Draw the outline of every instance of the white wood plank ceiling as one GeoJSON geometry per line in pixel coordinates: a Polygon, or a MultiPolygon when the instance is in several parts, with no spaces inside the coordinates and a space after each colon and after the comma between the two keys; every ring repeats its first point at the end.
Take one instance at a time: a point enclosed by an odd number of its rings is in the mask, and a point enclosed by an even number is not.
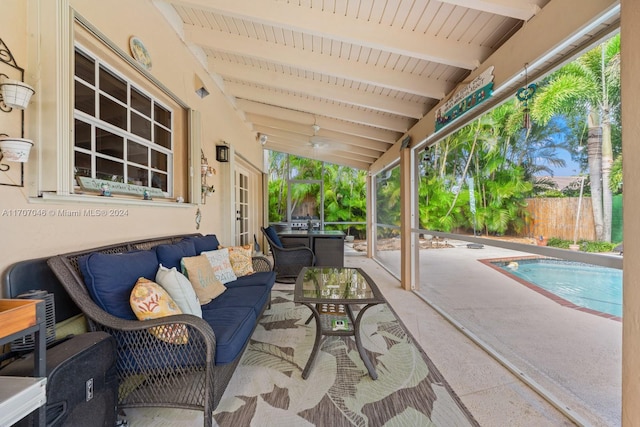
{"type": "Polygon", "coordinates": [[[396,142],[420,119],[551,0],[153,0],[155,4],[221,87],[255,132],[266,137],[265,148],[366,169],[396,142]]]}

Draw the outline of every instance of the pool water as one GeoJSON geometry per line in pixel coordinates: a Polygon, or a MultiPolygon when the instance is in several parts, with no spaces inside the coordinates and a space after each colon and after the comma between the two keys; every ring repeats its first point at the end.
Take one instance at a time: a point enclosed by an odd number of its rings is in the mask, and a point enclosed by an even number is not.
{"type": "Polygon", "coordinates": [[[530,260],[522,259],[511,261],[494,263],[504,270],[524,280],[548,291],[576,305],[615,316],[622,317],[622,270],[568,261],[547,259],[538,259],[530,260]]]}

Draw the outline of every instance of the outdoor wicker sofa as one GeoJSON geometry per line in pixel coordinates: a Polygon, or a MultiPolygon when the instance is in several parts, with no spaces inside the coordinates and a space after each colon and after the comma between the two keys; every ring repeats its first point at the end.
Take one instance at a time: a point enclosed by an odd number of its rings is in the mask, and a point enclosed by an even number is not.
{"type": "MultiPolygon", "coordinates": [[[[143,321],[122,318],[109,313],[94,301],[86,286],[81,265],[85,258],[95,253],[134,258],[130,266],[122,266],[123,271],[136,263],[135,257],[151,257],[163,248],[171,253],[173,257],[185,255],[184,248],[188,242],[194,242],[198,252],[211,249],[211,236],[191,235],[181,235],[128,242],[58,255],[48,259],[47,263],[72,300],[86,316],[90,331],[104,331],[114,336],[118,344],[117,359],[117,372],[119,384],[118,406],[122,408],[131,407],[171,407],[204,410],[204,427],[212,426],[212,415],[237,365],[261,314],[270,305],[270,291],[276,279],[270,261],[263,257],[252,257],[254,273],[227,284],[227,291],[203,307],[203,318],[194,315],[184,314],[143,321]],[[151,331],[175,331],[175,328],[186,328],[188,340],[184,345],[159,340],[151,331]]],[[[149,276],[144,271],[144,267],[140,266],[140,276],[149,276]]],[[[172,260],[158,259],[170,265],[172,260]]],[[[118,277],[120,271],[114,271],[114,277],[118,277]]]]}

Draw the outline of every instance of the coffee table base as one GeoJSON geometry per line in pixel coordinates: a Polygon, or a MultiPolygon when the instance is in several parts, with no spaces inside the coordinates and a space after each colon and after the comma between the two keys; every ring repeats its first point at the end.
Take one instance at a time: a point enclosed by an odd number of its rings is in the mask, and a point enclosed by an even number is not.
{"type": "MultiPolygon", "coordinates": [[[[336,331],[323,329],[321,321],[322,314],[318,311],[316,304],[307,303],[303,303],[312,310],[312,317],[315,318],[316,330],[314,345],[308,360],[302,373],[302,378],[307,379],[321,345],[324,336],[349,336],[353,335],[355,339],[356,347],[363,362],[371,378],[375,381],[378,377],[377,373],[366,352],[362,345],[360,334],[360,324],[363,315],[367,309],[378,304],[368,304],[359,310],[357,317],[354,320],[353,312],[350,304],[345,304],[346,312],[353,325],[353,330],[336,331]]],[[[306,322],[308,325],[311,317],[306,322]]]]}

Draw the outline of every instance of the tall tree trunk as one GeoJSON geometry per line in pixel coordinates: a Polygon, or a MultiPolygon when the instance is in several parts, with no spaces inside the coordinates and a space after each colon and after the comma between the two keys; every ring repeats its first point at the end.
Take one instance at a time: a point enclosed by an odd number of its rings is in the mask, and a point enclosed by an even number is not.
{"type": "MultiPolygon", "coordinates": [[[[473,158],[476,145],[479,137],[480,129],[480,120],[476,120],[477,126],[474,136],[473,142],[469,152],[469,156],[467,160],[463,171],[460,180],[460,188],[464,184],[468,170],[473,158]]],[[[446,218],[450,215],[454,208],[461,190],[455,193],[454,198],[450,207],[448,211],[445,215],[446,218]]]]}
{"type": "Polygon", "coordinates": [[[436,144],[436,158],[440,158],[440,163],[438,175],[441,179],[445,176],[446,170],[447,159],[451,142],[450,139],[452,138],[448,136],[444,142],[444,148],[442,153],[440,154],[438,149],[441,144],[436,144]]]}
{"type": "Polygon", "coordinates": [[[609,105],[607,87],[605,44],[600,46],[601,56],[601,74],[602,98],[600,112],[602,131],[602,150],[601,154],[602,170],[603,224],[603,241],[611,242],[612,210],[612,192],[610,188],[610,174],[613,161],[613,154],[611,140],[610,110],[609,105]]]}
{"type": "Polygon", "coordinates": [[[608,118],[608,111],[605,110],[602,128],[602,151],[601,155],[602,169],[602,195],[603,217],[603,236],[602,241],[611,242],[612,224],[612,192],[610,188],[610,176],[613,163],[613,153],[611,139],[611,127],[608,118]]]}
{"type": "Polygon", "coordinates": [[[602,128],[599,126],[592,126],[593,121],[589,119],[590,125],[588,135],[587,149],[591,191],[592,207],[596,236],[597,240],[604,240],[604,229],[602,197],[602,128]]]}

